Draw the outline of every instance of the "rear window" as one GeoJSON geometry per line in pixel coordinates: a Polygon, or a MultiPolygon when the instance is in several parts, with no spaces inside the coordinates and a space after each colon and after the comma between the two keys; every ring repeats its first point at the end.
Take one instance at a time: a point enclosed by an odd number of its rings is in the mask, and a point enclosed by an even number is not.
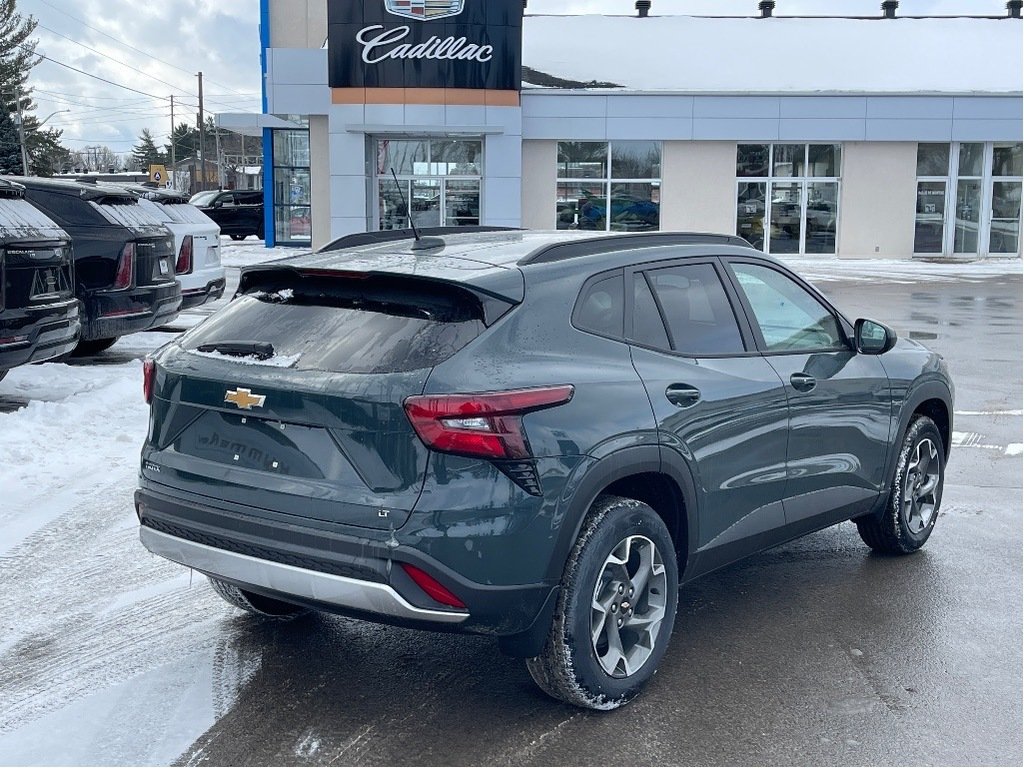
{"type": "Polygon", "coordinates": [[[171,221],[178,223],[184,223],[211,226],[217,226],[213,221],[193,205],[185,203],[177,204],[170,204],[158,203],[161,209],[171,221]]]}
{"type": "Polygon", "coordinates": [[[195,354],[234,358],[241,363],[306,370],[366,374],[410,371],[433,367],[454,355],[484,331],[483,311],[478,299],[463,289],[411,280],[378,278],[362,280],[325,279],[321,281],[284,281],[273,290],[255,288],[182,337],[182,347],[195,354]],[[245,355],[245,345],[272,345],[272,356],[245,355]]]}
{"type": "Polygon", "coordinates": [[[88,204],[94,207],[110,223],[120,225],[132,230],[146,230],[156,227],[162,227],[165,218],[156,205],[144,200],[134,200],[130,202],[118,200],[102,204],[92,202],[88,204]]]}
{"type": "Polygon", "coordinates": [[[67,235],[55,222],[26,200],[22,199],[0,197],[0,242],[27,240],[67,240],[67,235]]]}
{"type": "Polygon", "coordinates": [[[72,193],[54,192],[29,188],[26,192],[26,198],[39,207],[61,224],[79,226],[102,226],[107,223],[104,217],[100,215],[95,206],[72,193]]]}

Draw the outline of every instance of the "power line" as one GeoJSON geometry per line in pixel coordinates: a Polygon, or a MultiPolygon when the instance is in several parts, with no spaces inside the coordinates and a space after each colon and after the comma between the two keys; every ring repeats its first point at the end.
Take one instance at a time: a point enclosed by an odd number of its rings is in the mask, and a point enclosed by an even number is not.
{"type": "MultiPolygon", "coordinates": [[[[55,6],[47,0],[38,0],[43,4],[94,31],[116,42],[120,45],[143,55],[150,59],[157,61],[167,66],[187,74],[191,77],[195,74],[168,62],[153,56],[151,52],[144,51],[128,44],[109,34],[99,29],[55,6]]],[[[238,92],[226,85],[212,80],[210,82],[220,86],[233,93],[239,94],[238,92]]]]}
{"type": "Polygon", "coordinates": [[[169,101],[168,97],[162,97],[132,88],[84,71],[39,53],[32,49],[23,45],[19,44],[18,47],[35,56],[70,70],[86,76],[123,89],[154,99],[162,101],[169,101]]]}
{"type": "Polygon", "coordinates": [[[160,79],[113,57],[52,29],[39,23],[38,27],[73,43],[93,53],[111,61],[121,66],[129,68],[141,75],[188,95],[193,95],[181,87],[160,79]]]}

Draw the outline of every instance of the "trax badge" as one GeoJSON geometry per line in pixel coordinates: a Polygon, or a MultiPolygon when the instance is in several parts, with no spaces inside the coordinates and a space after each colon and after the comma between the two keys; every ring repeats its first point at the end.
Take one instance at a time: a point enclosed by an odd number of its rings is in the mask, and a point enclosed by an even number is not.
{"type": "Polygon", "coordinates": [[[262,408],[266,400],[266,396],[260,395],[254,395],[250,389],[240,388],[236,390],[230,390],[226,392],[225,401],[236,405],[243,410],[251,410],[254,408],[262,408]]]}

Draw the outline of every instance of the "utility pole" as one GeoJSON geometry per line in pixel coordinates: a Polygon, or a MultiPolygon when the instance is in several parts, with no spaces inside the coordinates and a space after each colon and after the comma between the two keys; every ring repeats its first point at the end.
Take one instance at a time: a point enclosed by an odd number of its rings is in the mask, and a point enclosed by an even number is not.
{"type": "Polygon", "coordinates": [[[220,126],[215,126],[216,157],[218,182],[218,189],[223,189],[225,183],[222,171],[222,162],[220,136],[220,126]]]}
{"type": "Polygon", "coordinates": [[[200,143],[199,148],[201,172],[200,191],[206,191],[206,165],[205,142],[205,121],[204,104],[203,81],[203,72],[198,72],[198,109],[199,133],[200,143]]]}
{"type": "Polygon", "coordinates": [[[20,88],[14,91],[17,114],[17,125],[19,136],[20,147],[23,171],[23,176],[29,176],[29,161],[27,149],[24,125],[24,119],[22,111],[21,97],[20,88]]]}
{"type": "Polygon", "coordinates": [[[175,178],[176,154],[175,129],[175,108],[174,95],[170,95],[171,119],[171,125],[170,142],[171,152],[169,177],[168,181],[172,182],[170,186],[172,188],[176,187],[173,181],[175,178]]]}

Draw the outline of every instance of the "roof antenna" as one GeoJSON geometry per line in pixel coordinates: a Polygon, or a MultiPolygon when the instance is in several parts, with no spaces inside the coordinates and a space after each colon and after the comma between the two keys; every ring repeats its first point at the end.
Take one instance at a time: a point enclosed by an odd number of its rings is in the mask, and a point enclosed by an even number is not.
{"type": "Polygon", "coordinates": [[[412,251],[428,250],[447,247],[443,239],[435,237],[421,237],[413,219],[411,210],[394,168],[390,168],[391,172],[396,184],[399,194],[406,209],[408,221],[410,227],[415,237],[415,242],[412,247],[412,251]]]}

